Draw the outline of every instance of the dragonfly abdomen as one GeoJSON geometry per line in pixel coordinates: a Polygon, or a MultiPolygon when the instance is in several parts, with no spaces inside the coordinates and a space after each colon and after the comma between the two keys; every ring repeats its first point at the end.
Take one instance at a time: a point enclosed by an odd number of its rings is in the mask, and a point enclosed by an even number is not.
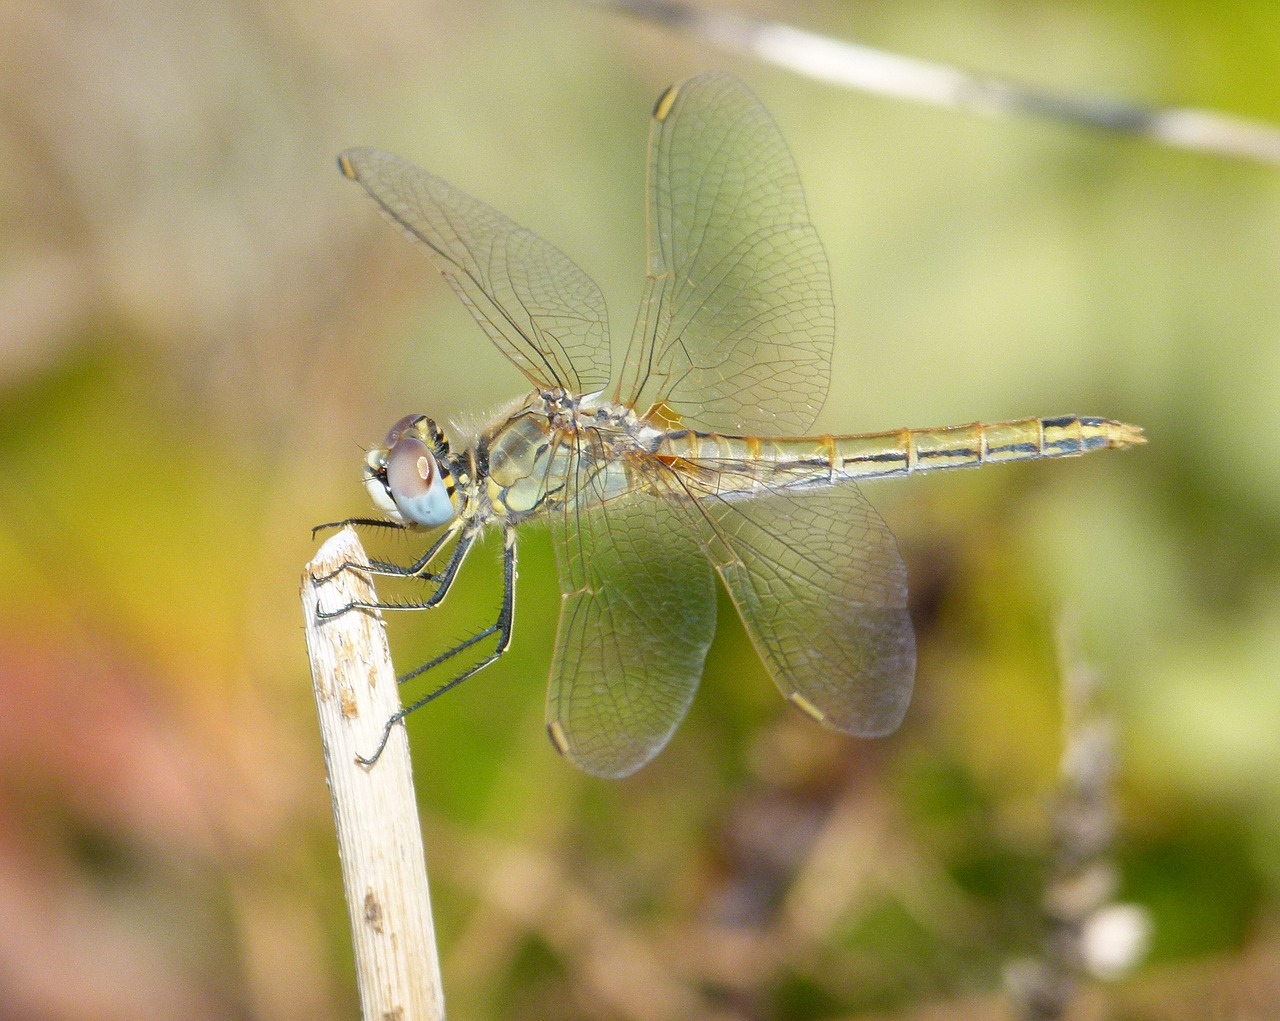
{"type": "Polygon", "coordinates": [[[907,429],[878,434],[832,437],[834,472],[841,478],[868,478],[914,474],[918,472],[973,467],[994,463],[1077,456],[1096,450],[1130,446],[1144,442],[1140,428],[1111,420],[1073,415],[915,430],[907,429]]]}
{"type": "Polygon", "coordinates": [[[879,433],[837,436],[829,435],[793,438],[734,436],[684,430],[665,433],[654,454],[679,470],[715,477],[715,490],[722,495],[831,484],[846,480],[904,476],[926,471],[972,467],[993,463],[1075,456],[1098,450],[1145,443],[1140,428],[1106,419],[1074,416],[1064,416],[924,429],[902,429],[879,433]]]}

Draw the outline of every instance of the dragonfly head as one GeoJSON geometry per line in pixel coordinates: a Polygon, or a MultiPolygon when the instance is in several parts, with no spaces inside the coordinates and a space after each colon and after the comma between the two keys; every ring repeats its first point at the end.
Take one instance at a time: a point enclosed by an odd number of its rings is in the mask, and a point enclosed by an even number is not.
{"type": "Polygon", "coordinates": [[[443,433],[433,420],[421,415],[409,415],[397,422],[388,433],[384,446],[370,451],[365,457],[364,484],[375,506],[394,521],[429,528],[445,525],[457,514],[456,486],[448,465],[448,445],[443,433]]]}

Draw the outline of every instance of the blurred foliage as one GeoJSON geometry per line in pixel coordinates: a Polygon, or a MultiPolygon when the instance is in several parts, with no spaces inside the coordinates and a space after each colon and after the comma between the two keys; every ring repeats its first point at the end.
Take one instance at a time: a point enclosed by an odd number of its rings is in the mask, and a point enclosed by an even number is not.
{"type": "MultiPolygon", "coordinates": [[[[864,744],[825,734],[782,705],[725,601],[701,699],[667,751],[632,780],[610,785],[575,774],[546,743],[541,715],[558,592],[547,534],[522,541],[517,640],[508,658],[410,722],[452,1016],[506,1018],[1005,1017],[1004,965],[1036,950],[1061,723],[1053,627],[1065,608],[1102,673],[1123,748],[1117,845],[1122,898],[1144,906],[1154,924],[1150,962],[1121,984],[1082,992],[1079,1017],[1280,1018],[1280,586],[1280,181],[1275,172],[1033,122],[982,119],[846,94],[711,52],[659,29],[568,3],[89,2],[5,4],[0,31],[0,647],[0,1017],[66,1019],[352,1017],[358,1008],[295,592],[313,524],[364,512],[359,451],[408,409],[445,417],[503,402],[523,385],[426,265],[334,170],[333,155],[350,144],[375,143],[432,168],[560,245],[601,283],[623,337],[642,285],[643,158],[648,109],[663,85],[703,69],[734,69],[760,93],[792,145],[832,267],[839,319],[834,388],[819,427],[847,431],[1079,411],[1142,423],[1151,446],[1123,454],[868,487],[903,543],[921,649],[916,702],[898,736],[864,744]]],[[[1280,14],[1267,2],[857,4],[827,2],[778,9],[807,28],[1072,92],[1208,107],[1279,122],[1280,14]]],[[[400,663],[419,662],[496,611],[499,544],[490,540],[437,615],[392,623],[400,663]]],[[[408,556],[402,539],[373,549],[408,556]]]]}

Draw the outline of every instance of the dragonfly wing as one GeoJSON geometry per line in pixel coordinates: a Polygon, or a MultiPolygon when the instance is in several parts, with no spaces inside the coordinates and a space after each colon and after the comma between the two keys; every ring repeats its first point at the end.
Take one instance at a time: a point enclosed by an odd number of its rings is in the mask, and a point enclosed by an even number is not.
{"type": "Polygon", "coordinates": [[[826,256],[810,220],[796,168],[780,132],[758,99],[736,77],[707,73],[674,86],[658,101],[651,127],[648,170],[648,276],[645,293],[620,380],[618,398],[642,414],[661,402],[688,424],[718,432],[800,433],[811,425],[826,398],[834,332],[833,305],[826,256]]]}
{"type": "Polygon", "coordinates": [[[387,215],[416,241],[451,285],[496,346],[540,389],[560,386],[578,395],[601,391],[609,381],[610,357],[607,314],[602,294],[595,282],[561,251],[496,210],[428,172],[393,155],[370,147],[344,151],[338,162],[345,175],[359,182],[387,215]]]}
{"type": "Polygon", "coordinates": [[[547,720],[554,743],[579,767],[597,776],[619,778],[637,771],[664,747],[692,703],[714,633],[716,606],[714,579],[698,541],[667,501],[647,492],[638,492],[583,510],[581,500],[570,501],[566,513],[551,517],[562,586],[562,606],[548,695],[547,720]]]}
{"type": "Polygon", "coordinates": [[[730,594],[752,640],[784,697],[832,728],[865,737],[887,734],[898,728],[910,700],[915,670],[915,641],[906,601],[906,568],[888,526],[856,487],[846,484],[731,501],[709,496],[698,502],[707,550],[730,594]]]}

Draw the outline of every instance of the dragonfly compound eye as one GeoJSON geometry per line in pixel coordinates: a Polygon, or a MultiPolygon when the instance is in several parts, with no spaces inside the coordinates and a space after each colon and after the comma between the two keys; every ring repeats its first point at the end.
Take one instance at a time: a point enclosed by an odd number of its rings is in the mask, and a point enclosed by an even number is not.
{"type": "Polygon", "coordinates": [[[420,439],[412,435],[402,435],[387,453],[385,470],[386,488],[396,508],[405,521],[426,527],[437,527],[448,523],[455,515],[456,511],[447,477],[430,448],[420,439]]]}
{"type": "Polygon", "coordinates": [[[388,452],[385,448],[372,450],[366,455],[363,481],[367,492],[372,502],[379,511],[398,522],[404,521],[391,495],[387,480],[387,456],[388,452]]]}

